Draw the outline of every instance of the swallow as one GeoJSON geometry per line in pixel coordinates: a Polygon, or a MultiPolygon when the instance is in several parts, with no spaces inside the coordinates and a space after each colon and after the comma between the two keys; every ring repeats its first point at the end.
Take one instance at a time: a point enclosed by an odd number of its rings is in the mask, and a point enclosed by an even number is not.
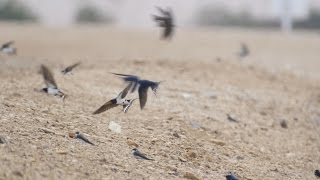
{"type": "Polygon", "coordinates": [[[94,146],[94,144],[90,141],[81,133],[77,131],[75,134],[75,138],[83,140],[85,142],[94,146]]]}
{"type": "Polygon", "coordinates": [[[94,112],[93,111],[94,116],[95,114],[99,114],[105,111],[114,107],[116,107],[120,105],[123,106],[123,112],[126,113],[132,104],[134,100],[138,99],[137,98],[133,99],[125,99],[125,98],[128,93],[129,89],[130,89],[132,84],[130,83],[124,90],[119,93],[117,97],[110,100],[103,105],[94,112]]]}
{"type": "Polygon", "coordinates": [[[62,98],[64,100],[66,96],[61,90],[59,90],[57,85],[53,77],[53,74],[51,72],[45,65],[41,65],[41,72],[43,76],[46,86],[46,87],[41,90],[41,91],[46,93],[50,95],[58,96],[62,98]]]}
{"type": "Polygon", "coordinates": [[[146,156],[146,155],[141,152],[136,148],[134,148],[133,150],[132,148],[132,153],[134,157],[138,159],[151,160],[153,161],[155,159],[151,159],[146,156]]]}
{"type": "Polygon", "coordinates": [[[229,172],[226,176],[226,180],[238,180],[238,178],[231,172],[229,172]]]}
{"type": "Polygon", "coordinates": [[[61,71],[64,75],[72,73],[72,70],[76,67],[82,63],[80,62],[78,62],[74,64],[67,67],[63,70],[61,71]]]}
{"type": "Polygon", "coordinates": [[[315,170],[314,175],[319,178],[320,178],[320,171],[319,170],[315,170]]]}
{"type": "Polygon", "coordinates": [[[245,43],[241,43],[241,47],[240,52],[237,53],[238,57],[242,59],[243,58],[244,58],[250,55],[250,51],[248,47],[245,43]]]}
{"type": "Polygon", "coordinates": [[[140,106],[141,110],[145,107],[147,100],[147,96],[148,88],[150,87],[154,94],[157,95],[157,90],[159,86],[160,83],[164,81],[162,81],[156,82],[148,80],[143,80],[138,77],[139,76],[123,74],[115,73],[111,73],[118,76],[121,76],[124,81],[127,82],[134,84],[131,92],[134,92],[139,85],[138,91],[139,95],[140,106]]]}
{"type": "Polygon", "coordinates": [[[17,51],[16,48],[12,47],[11,47],[14,42],[15,41],[10,41],[8,42],[3,44],[1,47],[0,51],[6,54],[11,55],[16,55],[17,51]]]}
{"type": "Polygon", "coordinates": [[[174,26],[173,13],[171,9],[169,8],[166,9],[168,10],[165,10],[159,7],[156,7],[161,14],[162,15],[151,15],[153,16],[153,20],[157,23],[159,27],[163,28],[162,40],[163,39],[171,39],[171,38],[173,34],[174,26]]]}

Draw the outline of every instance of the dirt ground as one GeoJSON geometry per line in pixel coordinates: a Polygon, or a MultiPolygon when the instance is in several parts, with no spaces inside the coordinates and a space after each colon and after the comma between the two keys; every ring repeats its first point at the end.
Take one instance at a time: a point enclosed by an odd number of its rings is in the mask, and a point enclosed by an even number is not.
{"type": "MultiPolygon", "coordinates": [[[[18,50],[18,56],[0,55],[0,118],[0,135],[8,141],[0,146],[0,179],[179,179],[183,178],[206,179],[225,179],[225,175],[230,171],[235,172],[239,179],[315,179],[314,170],[320,168],[320,75],[319,71],[320,35],[316,33],[300,32],[289,35],[271,31],[254,31],[215,29],[211,31],[207,30],[178,30],[172,42],[160,41],[158,29],[146,30],[142,31],[103,27],[48,28],[32,25],[14,25],[2,24],[0,30],[1,42],[13,39],[18,50]],[[139,110],[139,103],[135,101],[128,113],[124,114],[119,107],[98,115],[91,113],[108,100],[114,97],[125,87],[125,83],[107,72],[135,74],[147,79],[158,81],[165,80],[160,86],[157,98],[149,91],[148,101],[144,110],[139,110]],[[68,96],[64,104],[61,99],[34,91],[45,86],[39,70],[40,64],[46,64],[53,72],[58,85],[68,96]],[[133,156],[127,138],[139,145],[138,149],[156,161],[137,160],[133,156]],[[250,57],[240,60],[234,55],[239,49],[240,42],[246,42],[252,51],[250,57]],[[84,133],[96,145],[92,146],[75,139],[69,138],[68,133],[78,131],[84,133]],[[73,75],[63,76],[60,72],[62,68],[80,60],[81,65],[75,69],[73,75]],[[109,131],[108,126],[111,120],[122,126],[121,134],[109,131]],[[236,121],[228,120],[229,113],[236,121]],[[280,122],[285,122],[288,127],[282,127],[280,122]]],[[[136,92],[128,95],[133,98],[139,96],[136,92]]]]}

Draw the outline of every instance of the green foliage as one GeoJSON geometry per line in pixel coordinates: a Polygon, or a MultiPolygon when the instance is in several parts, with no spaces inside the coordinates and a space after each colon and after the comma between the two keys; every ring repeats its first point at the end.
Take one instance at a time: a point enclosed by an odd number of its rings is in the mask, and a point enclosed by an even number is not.
{"type": "Polygon", "coordinates": [[[103,12],[96,7],[89,5],[85,5],[87,6],[82,6],[78,11],[76,15],[76,22],[82,24],[92,23],[97,24],[109,24],[113,22],[113,18],[109,15],[104,14],[103,12]]]}
{"type": "Polygon", "coordinates": [[[15,21],[36,21],[37,19],[36,17],[30,9],[21,2],[16,0],[8,0],[0,2],[0,20],[15,21]]]}

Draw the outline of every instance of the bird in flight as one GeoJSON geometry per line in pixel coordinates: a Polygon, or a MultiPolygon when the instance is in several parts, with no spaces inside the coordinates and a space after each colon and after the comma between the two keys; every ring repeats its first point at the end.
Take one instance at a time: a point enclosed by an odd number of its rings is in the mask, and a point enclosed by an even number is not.
{"type": "Polygon", "coordinates": [[[76,67],[82,63],[80,62],[76,62],[78,63],[75,63],[67,67],[63,70],[61,71],[64,75],[68,74],[72,74],[72,70],[76,67]]]}
{"type": "Polygon", "coordinates": [[[131,92],[134,92],[139,85],[138,91],[139,95],[140,107],[142,110],[145,106],[147,101],[147,94],[149,87],[150,87],[154,94],[157,95],[157,90],[159,86],[160,83],[164,81],[156,82],[148,80],[141,80],[138,76],[132,75],[123,74],[115,73],[111,73],[118,76],[121,76],[124,81],[129,83],[129,85],[133,85],[131,92]]]}
{"type": "Polygon", "coordinates": [[[135,158],[139,159],[150,160],[155,160],[150,158],[149,158],[144,154],[141,152],[136,148],[134,148],[133,150],[132,148],[132,153],[135,158]]]}
{"type": "Polygon", "coordinates": [[[237,56],[242,59],[250,55],[250,51],[247,45],[248,44],[242,43],[241,42],[240,52],[237,53],[237,56]]]}
{"type": "Polygon", "coordinates": [[[46,87],[41,90],[41,91],[46,93],[50,95],[58,96],[62,98],[64,100],[66,96],[61,90],[59,90],[57,85],[53,77],[53,75],[49,69],[45,65],[41,65],[41,72],[43,76],[46,86],[46,87]]]}
{"type": "Polygon", "coordinates": [[[157,23],[159,27],[163,28],[162,40],[163,39],[171,39],[171,38],[173,34],[174,26],[173,13],[171,9],[169,8],[166,9],[168,10],[163,9],[159,7],[156,7],[161,14],[162,15],[153,15],[153,20],[157,23]]]}
{"type": "Polygon", "coordinates": [[[130,89],[132,84],[130,83],[124,90],[119,93],[117,97],[110,100],[104,104],[94,112],[92,113],[95,114],[99,114],[114,107],[121,106],[123,106],[123,112],[126,113],[132,104],[134,100],[138,99],[137,98],[133,99],[125,99],[125,98],[128,93],[129,89],[130,89]]]}
{"type": "Polygon", "coordinates": [[[12,44],[15,42],[13,41],[9,41],[9,42],[2,44],[0,51],[6,54],[11,55],[16,55],[17,51],[16,48],[12,47],[12,44]]]}

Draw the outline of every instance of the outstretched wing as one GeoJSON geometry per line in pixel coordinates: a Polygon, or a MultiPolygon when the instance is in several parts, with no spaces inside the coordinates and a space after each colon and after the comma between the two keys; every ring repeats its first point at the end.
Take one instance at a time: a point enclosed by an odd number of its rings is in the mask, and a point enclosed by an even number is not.
{"type": "Polygon", "coordinates": [[[44,79],[47,86],[47,87],[58,88],[56,83],[53,77],[53,75],[49,69],[44,65],[41,65],[41,71],[44,79]]]}
{"type": "Polygon", "coordinates": [[[147,101],[147,91],[149,86],[144,85],[140,85],[139,89],[138,90],[139,94],[140,108],[143,109],[147,101]]]}
{"type": "Polygon", "coordinates": [[[122,76],[122,78],[126,81],[138,81],[139,79],[139,77],[134,75],[130,75],[117,73],[112,73],[112,72],[110,73],[118,76],[122,76]]]}
{"type": "Polygon", "coordinates": [[[92,113],[95,114],[99,114],[105,111],[117,106],[116,101],[117,100],[113,99],[107,102],[99,108],[94,112],[92,113]]]}
{"type": "Polygon", "coordinates": [[[66,69],[72,70],[72,69],[81,64],[81,62],[78,62],[72,65],[67,67],[66,69]]]}
{"type": "Polygon", "coordinates": [[[117,98],[121,98],[121,99],[125,98],[128,93],[128,92],[130,89],[133,83],[134,82],[130,82],[126,88],[121,92],[119,94],[117,97],[117,98]]]}
{"type": "Polygon", "coordinates": [[[7,48],[14,43],[14,41],[10,41],[8,42],[3,44],[2,47],[3,48],[7,48]]]}
{"type": "Polygon", "coordinates": [[[171,36],[173,32],[173,27],[168,24],[166,24],[166,26],[163,32],[163,36],[164,40],[166,38],[172,37],[171,36]]]}

